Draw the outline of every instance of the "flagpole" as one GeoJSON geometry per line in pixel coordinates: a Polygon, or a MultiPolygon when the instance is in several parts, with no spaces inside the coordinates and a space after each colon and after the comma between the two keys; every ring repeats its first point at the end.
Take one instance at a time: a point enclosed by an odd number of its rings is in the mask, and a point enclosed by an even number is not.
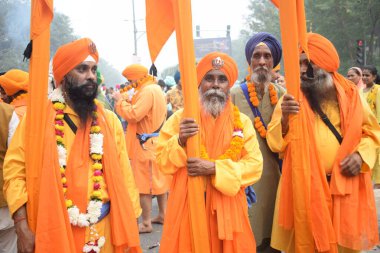
{"type": "MultiPolygon", "coordinates": [[[[196,122],[200,123],[200,107],[198,95],[198,88],[195,57],[193,38],[192,23],[191,0],[178,0],[173,2],[173,7],[175,22],[175,27],[181,79],[184,98],[184,117],[194,118],[196,122]]],[[[192,243],[192,253],[206,253],[210,252],[206,215],[204,193],[204,182],[202,177],[188,177],[188,203],[189,203],[192,243]]],[[[200,138],[199,134],[187,140],[187,147],[186,149],[188,157],[200,157],[200,138]]]]}

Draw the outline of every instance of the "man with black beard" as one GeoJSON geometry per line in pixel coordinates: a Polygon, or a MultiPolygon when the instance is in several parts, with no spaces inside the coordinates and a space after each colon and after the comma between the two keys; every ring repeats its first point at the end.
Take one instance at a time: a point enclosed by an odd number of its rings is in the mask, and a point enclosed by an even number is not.
{"type": "Polygon", "coordinates": [[[174,113],[163,126],[160,132],[157,148],[157,162],[162,172],[173,175],[173,179],[169,196],[167,210],[161,243],[160,252],[171,253],[192,252],[190,220],[187,190],[187,182],[189,177],[199,177],[204,183],[204,204],[208,231],[210,248],[216,253],[228,252],[237,253],[256,252],[256,245],[248,217],[248,211],[245,188],[259,180],[262,170],[262,157],[251,121],[248,117],[239,111],[230,101],[229,91],[237,79],[237,66],[234,60],[226,54],[218,52],[213,52],[205,56],[197,65],[197,78],[201,105],[200,122],[184,117],[183,108],[174,113]],[[200,158],[187,157],[185,150],[188,138],[199,133],[201,143],[200,158]]]}
{"type": "MultiPolygon", "coordinates": [[[[97,97],[98,89],[98,85],[94,79],[90,78],[81,82],[75,74],[75,70],[74,73],[70,72],[65,76],[62,85],[63,94],[69,106],[73,108],[73,109],[79,117],[82,124],[86,123],[88,118],[91,114],[95,107],[95,100],[93,100],[97,97]]],[[[84,64],[81,64],[75,68],[77,70],[89,68],[90,67],[84,64]]]]}
{"type": "Polygon", "coordinates": [[[365,101],[361,98],[355,85],[337,72],[339,65],[339,55],[331,42],[319,34],[310,33],[306,35],[307,47],[300,49],[308,52],[308,56],[302,52],[299,59],[300,65],[301,90],[298,101],[290,94],[285,94],[276,107],[271,121],[268,127],[267,139],[269,147],[275,152],[281,152],[284,157],[281,180],[278,191],[273,225],[271,246],[286,253],[303,252],[355,253],[373,248],[378,242],[378,232],[376,211],[371,180],[371,171],[376,159],[376,149],[380,143],[380,127],[365,101]],[[297,153],[296,149],[302,149],[302,154],[297,153]],[[289,127],[291,120],[296,123],[289,127]]]}
{"type": "Polygon", "coordinates": [[[280,176],[280,172],[278,154],[272,152],[269,148],[266,139],[266,127],[269,123],[278,100],[286,92],[280,85],[271,82],[273,67],[278,65],[281,60],[282,50],[279,41],[272,35],[268,33],[262,32],[254,35],[247,42],[245,51],[247,62],[249,66],[249,73],[245,82],[231,90],[231,94],[232,102],[245,114],[250,118],[255,128],[264,162],[263,167],[263,174],[260,180],[253,187],[257,197],[257,203],[252,203],[252,208],[249,209],[250,221],[258,247],[257,252],[279,252],[269,247],[270,242],[276,194],[278,184],[280,176]]]}
{"type": "Polygon", "coordinates": [[[24,116],[15,134],[4,161],[4,191],[15,226],[18,237],[18,252],[100,252],[123,252],[127,250],[134,253],[141,252],[136,219],[141,213],[139,197],[126,150],[123,130],[120,122],[114,113],[103,108],[101,104],[95,100],[98,88],[96,71],[99,56],[95,44],[89,39],[83,38],[59,47],[53,59],[53,72],[57,87],[50,95],[48,104],[45,128],[43,162],[39,171],[32,171],[25,160],[25,138],[28,130],[24,116]]]}

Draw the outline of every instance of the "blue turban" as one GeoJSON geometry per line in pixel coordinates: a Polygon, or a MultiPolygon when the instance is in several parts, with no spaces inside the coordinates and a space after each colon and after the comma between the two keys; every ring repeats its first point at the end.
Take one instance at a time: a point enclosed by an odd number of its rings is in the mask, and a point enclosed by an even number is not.
{"type": "Polygon", "coordinates": [[[266,32],[260,32],[251,37],[246,44],[245,51],[246,59],[250,66],[251,62],[252,55],[256,46],[261,42],[265,43],[267,45],[271,52],[273,60],[273,67],[278,65],[280,63],[282,54],[282,48],[279,41],[272,35],[266,32]]]}
{"type": "Polygon", "coordinates": [[[175,81],[177,85],[180,80],[180,72],[177,70],[174,76],[174,79],[175,81]]]}

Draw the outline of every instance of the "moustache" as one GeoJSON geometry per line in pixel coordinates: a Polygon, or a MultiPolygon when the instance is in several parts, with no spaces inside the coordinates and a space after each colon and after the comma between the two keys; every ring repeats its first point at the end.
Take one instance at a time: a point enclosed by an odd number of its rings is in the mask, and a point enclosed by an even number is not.
{"type": "Polygon", "coordinates": [[[204,94],[205,97],[214,97],[225,98],[226,96],[227,95],[223,92],[219,90],[215,89],[211,89],[207,91],[204,94]]]}
{"type": "Polygon", "coordinates": [[[269,71],[267,67],[263,66],[258,66],[260,67],[257,67],[252,71],[257,72],[268,72],[269,71]]]}

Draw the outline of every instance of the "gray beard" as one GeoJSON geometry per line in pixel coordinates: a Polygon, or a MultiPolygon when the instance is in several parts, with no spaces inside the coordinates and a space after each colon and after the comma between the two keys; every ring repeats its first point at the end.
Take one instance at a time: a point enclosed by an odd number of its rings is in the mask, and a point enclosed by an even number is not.
{"type": "Polygon", "coordinates": [[[204,110],[215,118],[219,116],[224,109],[226,105],[229,95],[229,89],[227,94],[219,90],[213,89],[211,89],[203,93],[199,90],[200,95],[201,99],[201,104],[204,110]]]}
{"type": "Polygon", "coordinates": [[[322,69],[318,69],[320,70],[315,71],[313,79],[301,78],[301,89],[309,103],[312,110],[316,112],[316,108],[322,106],[322,104],[327,103],[331,101],[337,101],[336,91],[331,74],[322,69]]]}
{"type": "Polygon", "coordinates": [[[270,82],[271,80],[271,75],[270,71],[265,68],[259,67],[257,67],[252,71],[251,80],[253,83],[260,84],[266,84],[270,82]]]}

